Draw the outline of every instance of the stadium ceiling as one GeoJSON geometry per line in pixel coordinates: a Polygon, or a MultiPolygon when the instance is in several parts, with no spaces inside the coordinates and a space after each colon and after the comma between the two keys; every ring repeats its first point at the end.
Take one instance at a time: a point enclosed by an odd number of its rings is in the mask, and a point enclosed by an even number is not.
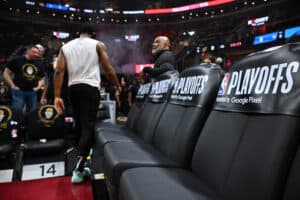
{"type": "MultiPolygon", "coordinates": [[[[95,23],[109,23],[116,24],[125,23],[123,24],[133,23],[137,24],[144,23],[151,24],[175,22],[174,23],[196,22],[200,20],[205,20],[224,16],[239,12],[245,12],[258,9],[267,8],[273,5],[278,4],[284,5],[291,0],[203,0],[199,1],[191,0],[148,0],[144,1],[140,0],[110,0],[108,1],[98,0],[26,0],[22,1],[18,0],[0,0],[0,14],[3,19],[15,18],[18,17],[18,20],[36,16],[53,20],[57,23],[62,20],[71,23],[80,23],[84,22],[95,23]]],[[[289,8],[295,8],[293,5],[289,8]]]]}
{"type": "Polygon", "coordinates": [[[53,3],[64,4],[68,4],[71,6],[80,8],[84,8],[88,7],[93,8],[103,8],[112,7],[113,9],[126,10],[141,10],[153,8],[157,8],[174,7],[181,6],[189,4],[198,3],[202,1],[192,0],[140,0],[89,0],[83,0],[85,1],[79,0],[48,0],[47,2],[53,3]]]}

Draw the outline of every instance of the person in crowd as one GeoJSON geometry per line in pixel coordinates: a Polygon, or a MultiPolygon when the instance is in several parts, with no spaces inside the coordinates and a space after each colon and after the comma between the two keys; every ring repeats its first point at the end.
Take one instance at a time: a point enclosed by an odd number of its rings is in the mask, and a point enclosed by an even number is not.
{"type": "Polygon", "coordinates": [[[61,90],[63,83],[65,71],[68,70],[68,79],[69,95],[71,104],[75,119],[75,123],[76,135],[78,135],[77,156],[77,163],[72,175],[71,182],[74,183],[82,183],[84,176],[90,173],[90,169],[85,166],[86,160],[92,146],[94,135],[94,130],[98,107],[100,100],[100,65],[101,65],[109,80],[116,85],[117,91],[121,93],[121,87],[117,77],[115,71],[111,65],[108,56],[105,44],[97,40],[91,38],[93,34],[93,27],[85,26],[81,28],[79,38],[72,40],[63,46],[60,51],[54,76],[54,105],[58,113],[62,114],[64,107],[64,102],[61,96],[61,90]]]}
{"type": "Polygon", "coordinates": [[[204,57],[203,58],[203,63],[212,64],[210,63],[215,63],[215,59],[216,59],[214,55],[210,53],[206,53],[204,57]]]}
{"type": "Polygon", "coordinates": [[[49,77],[47,76],[47,72],[50,66],[50,63],[48,59],[46,57],[45,59],[46,49],[43,45],[39,44],[35,44],[34,46],[39,50],[39,61],[40,61],[43,68],[43,70],[45,74],[45,78],[42,87],[41,85],[41,90],[38,91],[38,103],[39,101],[40,105],[43,105],[47,103],[46,98],[43,96],[47,87],[49,77]]]}
{"type": "Polygon", "coordinates": [[[223,58],[222,57],[218,57],[215,59],[215,64],[216,62],[217,66],[219,66],[222,73],[224,74],[225,73],[224,66],[223,58]]]}
{"type": "Polygon", "coordinates": [[[39,55],[40,59],[43,59],[44,55],[46,50],[45,47],[40,44],[36,44],[35,46],[39,51],[39,55]]]}
{"type": "Polygon", "coordinates": [[[131,107],[135,101],[136,96],[139,88],[141,84],[145,83],[144,82],[144,78],[145,74],[142,70],[134,80],[132,84],[129,86],[128,91],[128,101],[130,109],[131,107]]]}
{"type": "Polygon", "coordinates": [[[4,72],[4,77],[7,82],[10,86],[12,91],[12,106],[19,110],[23,110],[26,104],[26,111],[30,112],[36,109],[37,105],[37,92],[40,90],[44,83],[44,69],[41,62],[39,61],[40,57],[40,53],[38,48],[34,46],[29,46],[26,51],[25,55],[16,57],[10,60],[6,65],[4,72]],[[15,74],[12,79],[12,73],[15,74]]]}
{"type": "Polygon", "coordinates": [[[221,74],[224,74],[225,72],[223,69],[223,59],[220,57],[215,57],[215,55],[211,53],[206,53],[204,57],[203,58],[202,63],[211,64],[213,64],[209,66],[213,68],[218,68],[220,70],[221,74]]]}
{"type": "Polygon", "coordinates": [[[115,96],[116,101],[117,105],[117,109],[121,116],[127,116],[128,113],[130,109],[128,99],[128,86],[126,81],[124,80],[122,81],[121,82],[122,91],[119,95],[118,92],[115,96]]]}
{"type": "Polygon", "coordinates": [[[157,77],[165,72],[169,71],[174,70],[176,65],[175,63],[175,59],[170,50],[171,43],[170,42],[169,38],[166,36],[157,36],[154,40],[153,44],[152,45],[152,54],[154,58],[154,68],[148,67],[143,68],[143,73],[144,71],[147,75],[148,73],[151,78],[155,78],[157,77]]]}
{"type": "Polygon", "coordinates": [[[51,62],[49,67],[45,70],[45,77],[46,77],[44,89],[40,99],[40,104],[43,105],[47,103],[49,104],[53,104],[54,102],[54,95],[53,90],[54,92],[53,85],[53,79],[54,73],[56,66],[57,60],[57,56],[54,55],[51,62]]]}

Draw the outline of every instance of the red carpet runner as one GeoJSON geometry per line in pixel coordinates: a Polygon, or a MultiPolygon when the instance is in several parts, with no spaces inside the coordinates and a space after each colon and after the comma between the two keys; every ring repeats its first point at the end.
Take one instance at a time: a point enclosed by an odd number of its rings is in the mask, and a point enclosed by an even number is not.
{"type": "Polygon", "coordinates": [[[93,200],[92,186],[89,181],[82,184],[77,185],[73,185],[70,181],[71,177],[59,177],[57,178],[53,178],[43,179],[31,181],[21,181],[9,183],[0,183],[0,200],[82,200],[93,200]]]}

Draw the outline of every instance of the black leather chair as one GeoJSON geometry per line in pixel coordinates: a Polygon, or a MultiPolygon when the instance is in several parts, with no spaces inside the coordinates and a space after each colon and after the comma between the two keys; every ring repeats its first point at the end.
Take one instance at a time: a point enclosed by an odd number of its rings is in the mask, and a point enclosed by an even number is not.
{"type": "MultiPolygon", "coordinates": [[[[151,82],[146,82],[148,83],[141,84],[136,95],[136,100],[134,104],[132,106],[127,116],[128,118],[127,123],[125,127],[132,128],[133,128],[133,126],[138,117],[138,116],[141,111],[143,107],[143,105],[150,91],[151,86],[151,82]]],[[[96,132],[101,132],[111,130],[117,130],[123,127],[125,126],[120,124],[115,124],[108,122],[103,122],[102,120],[98,120],[95,128],[96,132]]]]}
{"type": "Polygon", "coordinates": [[[42,178],[60,176],[65,175],[66,164],[65,160],[66,142],[67,131],[70,131],[71,126],[67,124],[74,122],[68,118],[65,119],[64,115],[58,115],[53,105],[45,105],[27,115],[25,120],[26,130],[26,138],[24,143],[22,147],[23,157],[22,180],[26,180],[38,178],[42,178]],[[31,171],[35,171],[40,174],[30,175],[31,171]]]}
{"type": "MultiPolygon", "coordinates": [[[[122,174],[120,186],[120,200],[135,200],[139,199],[148,200],[184,199],[211,200],[219,199],[224,200],[282,200],[289,173],[293,176],[290,170],[298,148],[300,140],[299,130],[300,126],[300,43],[297,44],[289,44],[282,47],[260,52],[246,57],[234,65],[229,73],[225,74],[215,105],[202,130],[194,151],[190,170],[154,168],[138,168],[127,170],[122,174]]],[[[294,191],[286,189],[286,200],[300,199],[289,196],[294,191]]],[[[290,179],[290,183],[298,183],[290,179]]]]}
{"type": "MultiPolygon", "coordinates": [[[[146,143],[153,144],[153,135],[161,115],[165,108],[171,91],[171,88],[175,81],[178,77],[178,71],[169,71],[159,76],[152,84],[150,91],[147,98],[144,103],[141,103],[140,108],[133,108],[137,111],[132,111],[129,118],[134,118],[129,120],[128,125],[119,129],[109,129],[105,131],[98,130],[96,134],[97,148],[103,149],[104,145],[111,142],[122,141],[133,142],[140,139],[144,140],[146,143]],[[157,91],[162,93],[158,94],[160,95],[155,94],[157,86],[165,83],[166,91],[157,91]]],[[[147,85],[143,93],[144,98],[149,85],[147,85]]]]}
{"type": "Polygon", "coordinates": [[[104,154],[103,150],[105,145],[112,142],[133,142],[141,140],[145,140],[149,143],[153,143],[153,136],[155,128],[160,118],[161,114],[165,108],[167,103],[167,100],[170,94],[171,88],[175,81],[178,77],[178,71],[171,71],[161,75],[153,82],[142,85],[139,89],[138,93],[136,97],[137,101],[132,107],[128,115],[128,121],[126,126],[114,126],[109,128],[108,126],[98,126],[96,133],[94,153],[93,152],[92,160],[93,166],[97,166],[92,170],[96,173],[103,173],[103,162],[104,154]],[[161,96],[155,95],[155,90],[154,86],[151,91],[151,85],[158,85],[163,83],[167,86],[166,90],[159,94],[161,96]],[[149,118],[148,114],[153,117],[149,118]]]}
{"type": "Polygon", "coordinates": [[[13,180],[18,178],[17,175],[16,169],[17,157],[16,152],[17,146],[19,142],[19,139],[22,133],[22,122],[24,117],[22,112],[7,106],[0,105],[0,110],[0,174],[1,174],[0,178],[0,182],[9,182],[13,180]]]}
{"type": "Polygon", "coordinates": [[[11,105],[12,101],[12,98],[10,86],[8,85],[6,81],[2,80],[0,80],[0,105],[9,105],[7,106],[11,105]]]}
{"type": "Polygon", "coordinates": [[[293,161],[291,169],[289,172],[287,183],[285,188],[283,200],[295,200],[300,199],[299,187],[300,185],[300,174],[299,170],[300,164],[300,148],[299,146],[295,157],[293,161]]]}
{"type": "MultiPolygon", "coordinates": [[[[216,68],[211,68],[211,65],[203,64],[202,65],[193,67],[183,71],[175,83],[168,103],[159,121],[154,134],[154,141],[153,145],[141,141],[133,143],[123,142],[115,142],[109,143],[104,146],[104,170],[108,186],[112,192],[112,197],[115,198],[118,190],[120,175],[127,169],[144,166],[176,167],[179,168],[189,166],[194,147],[200,132],[214,102],[222,78],[220,70],[216,68]]],[[[147,115],[151,119],[151,115],[147,115]]]]}

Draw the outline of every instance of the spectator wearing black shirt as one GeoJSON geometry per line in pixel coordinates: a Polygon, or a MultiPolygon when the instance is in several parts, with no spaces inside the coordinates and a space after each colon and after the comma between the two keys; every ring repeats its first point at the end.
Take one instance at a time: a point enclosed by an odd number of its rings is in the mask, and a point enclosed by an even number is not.
{"type": "Polygon", "coordinates": [[[130,86],[129,85],[128,92],[128,99],[129,107],[131,107],[135,101],[138,90],[140,86],[140,85],[144,83],[144,77],[145,75],[143,71],[142,72],[141,71],[130,86]]]}
{"type": "Polygon", "coordinates": [[[154,39],[154,41],[152,45],[152,54],[154,58],[155,62],[154,63],[154,68],[146,67],[142,70],[146,73],[152,78],[156,78],[157,77],[165,72],[169,71],[174,70],[175,66],[175,59],[170,50],[170,46],[171,46],[169,38],[165,36],[159,36],[154,39]]]}
{"type": "Polygon", "coordinates": [[[25,104],[28,112],[35,110],[37,106],[37,93],[43,85],[44,81],[44,70],[42,64],[38,59],[40,58],[40,53],[38,48],[31,46],[27,50],[24,56],[15,57],[7,63],[6,67],[4,71],[4,77],[10,86],[12,90],[12,106],[19,110],[23,110],[25,104]],[[15,74],[12,79],[12,73],[15,74]]]}
{"type": "Polygon", "coordinates": [[[115,95],[115,97],[117,104],[118,111],[123,115],[126,116],[128,114],[130,107],[129,108],[128,93],[129,91],[127,85],[125,81],[121,84],[122,90],[120,93],[121,94],[115,95]]]}

